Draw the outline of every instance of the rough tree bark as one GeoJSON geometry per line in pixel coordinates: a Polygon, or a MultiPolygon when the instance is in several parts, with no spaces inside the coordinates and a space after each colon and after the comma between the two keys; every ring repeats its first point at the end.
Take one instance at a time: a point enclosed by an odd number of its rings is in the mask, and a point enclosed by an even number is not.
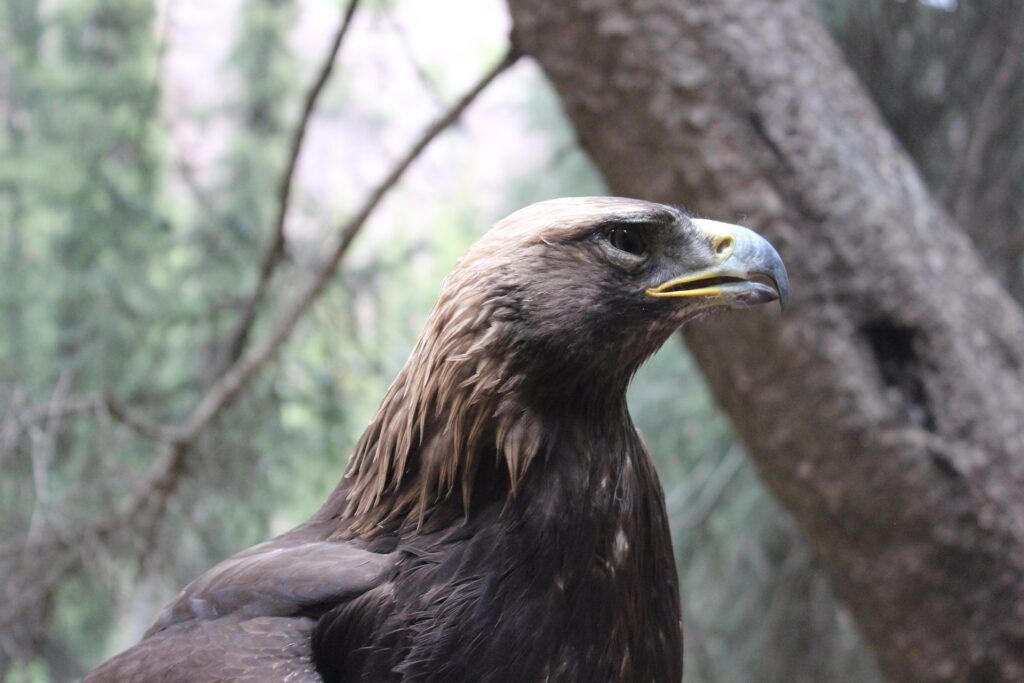
{"type": "Polygon", "coordinates": [[[1011,295],[1024,304],[1024,126],[1024,23],[1024,3],[1014,0],[978,0],[956,3],[952,10],[938,8],[923,2],[895,2],[891,0],[843,0],[834,30],[847,61],[862,80],[892,130],[914,160],[934,198],[943,204],[966,233],[1011,295]]]}
{"type": "Polygon", "coordinates": [[[790,267],[793,306],[783,314],[727,316],[692,327],[686,336],[714,390],[748,446],[765,481],[805,532],[889,677],[898,681],[1024,680],[1024,315],[995,282],[964,236],[929,196],[915,169],[885,126],[806,0],[565,0],[509,0],[520,46],[538,60],[558,92],[583,144],[615,193],[678,203],[706,216],[748,224],[774,240],[790,267]]]}

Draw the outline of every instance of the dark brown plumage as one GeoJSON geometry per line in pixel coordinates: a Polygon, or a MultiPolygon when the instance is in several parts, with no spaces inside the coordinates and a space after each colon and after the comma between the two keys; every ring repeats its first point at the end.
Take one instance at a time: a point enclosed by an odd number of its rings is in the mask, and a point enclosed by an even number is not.
{"type": "Polygon", "coordinates": [[[787,285],[780,259],[769,244],[746,229],[691,218],[669,206],[618,198],[576,198],[537,203],[503,220],[473,247],[446,280],[421,338],[361,439],[344,478],[325,505],[306,524],[224,561],[193,582],[166,608],[140,644],[99,667],[87,681],[127,680],[458,681],[680,681],[682,645],[676,574],[663,498],[657,475],[626,410],[625,391],[634,371],[680,324],[707,310],[784,298],[787,285]]]}

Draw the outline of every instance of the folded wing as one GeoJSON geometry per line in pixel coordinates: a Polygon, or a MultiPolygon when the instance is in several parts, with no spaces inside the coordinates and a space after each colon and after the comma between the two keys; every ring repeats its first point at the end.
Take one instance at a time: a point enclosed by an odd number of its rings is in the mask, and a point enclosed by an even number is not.
{"type": "Polygon", "coordinates": [[[116,657],[90,675],[85,681],[196,681],[231,680],[254,681],[320,681],[311,660],[311,634],[318,616],[349,602],[386,581],[396,555],[371,552],[350,542],[319,541],[290,542],[282,538],[258,545],[220,563],[189,584],[164,610],[139,644],[116,657]]]}

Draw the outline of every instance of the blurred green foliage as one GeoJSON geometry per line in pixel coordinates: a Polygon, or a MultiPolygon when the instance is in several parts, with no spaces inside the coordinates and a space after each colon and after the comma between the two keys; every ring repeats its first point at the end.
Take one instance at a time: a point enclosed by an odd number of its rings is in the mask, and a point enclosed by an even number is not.
{"type": "MultiPolygon", "coordinates": [[[[285,148],[300,96],[299,61],[288,38],[298,16],[297,0],[244,0],[220,106],[232,124],[213,173],[200,178],[168,149],[167,121],[161,111],[163,38],[149,0],[66,0],[44,6],[35,0],[7,0],[0,9],[0,102],[4,119],[0,142],[0,534],[6,541],[105,515],[154,459],[159,448],[92,409],[45,416],[47,407],[108,393],[158,422],[181,419],[224,363],[225,345],[268,238],[285,148]]],[[[436,206],[394,207],[393,222],[412,221],[428,228],[387,240],[364,241],[282,354],[200,441],[164,519],[136,519],[139,532],[109,545],[82,541],[83,566],[18,624],[0,635],[0,670],[16,681],[69,681],[138,637],[161,605],[191,578],[218,560],[304,519],[336,485],[357,437],[412,347],[444,275],[490,219],[467,184],[436,206]]],[[[769,500],[681,343],[673,340],[641,371],[629,395],[636,421],[657,460],[672,517],[687,614],[687,681],[874,681],[877,677],[853,630],[788,520],[769,500]]],[[[535,73],[519,114],[550,150],[541,167],[509,170],[504,207],[510,210],[548,195],[601,193],[601,181],[580,150],[549,87],[535,73]]],[[[309,268],[309,255],[291,254],[271,290],[286,295],[309,268]]],[[[327,94],[334,107],[348,104],[344,82],[327,94]]],[[[384,126],[405,114],[373,110],[384,126]]],[[[367,11],[393,12],[399,3],[383,2],[367,11]]]]}

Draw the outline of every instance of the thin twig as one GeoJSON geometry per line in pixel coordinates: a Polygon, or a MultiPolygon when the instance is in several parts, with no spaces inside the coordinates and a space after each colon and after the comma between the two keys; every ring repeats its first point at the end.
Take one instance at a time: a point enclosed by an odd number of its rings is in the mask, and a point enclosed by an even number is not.
{"type": "Polygon", "coordinates": [[[438,107],[444,107],[444,99],[437,84],[427,71],[420,65],[415,56],[407,33],[404,27],[395,15],[394,8],[387,5],[381,15],[390,26],[397,38],[404,57],[423,89],[438,107]]]}
{"type": "Polygon", "coordinates": [[[683,504],[671,513],[673,535],[676,555],[681,556],[685,554],[688,548],[702,532],[706,523],[721,501],[725,493],[740,472],[745,461],[742,451],[737,445],[733,445],[716,465],[714,470],[701,482],[694,501],[679,501],[683,504]]]}
{"type": "Polygon", "coordinates": [[[42,428],[30,427],[29,433],[32,444],[30,450],[34,488],[34,504],[30,518],[28,534],[29,539],[36,536],[41,530],[49,502],[49,469],[54,454],[56,438],[64,419],[57,413],[56,408],[67,395],[73,380],[73,371],[65,367],[60,375],[49,402],[51,408],[42,428]]]}
{"type": "Polygon", "coordinates": [[[78,416],[91,416],[95,418],[105,413],[144,438],[166,442],[173,442],[176,438],[176,432],[161,425],[152,422],[118,401],[112,395],[84,394],[76,396],[60,396],[52,398],[47,404],[27,407],[19,411],[14,408],[0,431],[0,443],[6,449],[19,437],[22,430],[29,429],[36,423],[78,416]]]}
{"type": "Polygon", "coordinates": [[[34,422],[43,421],[57,417],[68,417],[95,412],[103,407],[98,396],[87,394],[78,396],[67,396],[56,402],[50,401],[42,405],[28,406],[20,410],[12,407],[9,421],[14,427],[6,427],[10,429],[16,428],[20,430],[34,422]]]}
{"type": "MultiPolygon", "coordinates": [[[[1007,99],[1011,96],[1013,84],[1019,75],[1024,54],[1024,32],[1014,31],[1005,46],[995,69],[991,84],[985,93],[975,116],[973,125],[963,152],[957,159],[947,182],[947,192],[951,198],[952,213],[959,222],[966,223],[973,207],[972,200],[981,170],[984,166],[984,157],[998,128],[1005,120],[1005,113],[1012,108],[1007,106],[1007,99]]],[[[1006,10],[1009,14],[1008,20],[1014,20],[1024,15],[1012,6],[1006,10]]]]}
{"type": "Polygon", "coordinates": [[[177,435],[176,431],[151,421],[117,401],[112,395],[106,394],[103,398],[103,405],[109,415],[143,437],[157,441],[172,442],[176,441],[177,435]]]}
{"type": "MultiPolygon", "coordinates": [[[[188,455],[199,435],[240,393],[285,343],[302,317],[323,293],[353,241],[381,201],[397,184],[405,172],[437,136],[455,122],[488,85],[515,62],[520,54],[511,48],[501,61],[485,73],[473,87],[426,129],[378,186],[370,193],[354,216],[338,227],[336,242],[329,256],[300,295],[272,327],[271,333],[237,361],[210,387],[181,426],[168,428],[150,424],[127,412],[115,402],[106,404],[112,414],[139,431],[168,443],[168,450],[151,465],[146,476],[128,499],[124,500],[112,514],[100,520],[84,524],[74,529],[51,533],[46,540],[3,544],[0,548],[0,556],[16,550],[45,563],[55,553],[72,548],[85,541],[104,541],[133,522],[147,505],[156,504],[158,512],[166,509],[166,502],[181,480],[188,455]]],[[[0,627],[17,616],[17,610],[8,609],[0,620],[0,627]]],[[[78,563],[67,565],[67,570],[78,563]]]]}
{"type": "Polygon", "coordinates": [[[81,562],[81,557],[76,554],[67,554],[39,567],[39,571],[31,576],[31,581],[24,581],[20,584],[26,588],[18,591],[12,595],[7,591],[4,608],[0,615],[0,634],[7,632],[14,623],[21,619],[23,615],[33,609],[38,609],[46,596],[57,588],[63,576],[81,562]]]}
{"type": "Polygon", "coordinates": [[[353,241],[379,203],[401,178],[409,167],[438,135],[455,122],[468,107],[490,83],[516,61],[519,53],[511,48],[503,59],[482,76],[474,86],[426,129],[380,184],[371,192],[355,215],[338,228],[338,238],[328,257],[309,284],[279,319],[263,342],[245,354],[216,382],[212,385],[180,430],[179,440],[189,442],[230,403],[260,369],[281,347],[291,334],[297,322],[320,296],[353,241]]]}
{"type": "Polygon", "coordinates": [[[190,192],[195,201],[207,216],[215,216],[219,214],[217,203],[198,178],[198,171],[188,158],[189,152],[179,147],[176,154],[175,168],[186,189],[190,192]]]}
{"type": "Polygon", "coordinates": [[[277,194],[277,210],[270,242],[259,267],[257,283],[251,295],[247,300],[228,344],[226,362],[232,363],[240,357],[247,342],[259,308],[274,271],[284,252],[285,238],[285,225],[290,204],[294,178],[305,137],[319,98],[332,72],[342,44],[359,4],[359,0],[350,0],[347,10],[314,80],[305,97],[302,110],[291,140],[285,168],[280,179],[277,194]]]}

